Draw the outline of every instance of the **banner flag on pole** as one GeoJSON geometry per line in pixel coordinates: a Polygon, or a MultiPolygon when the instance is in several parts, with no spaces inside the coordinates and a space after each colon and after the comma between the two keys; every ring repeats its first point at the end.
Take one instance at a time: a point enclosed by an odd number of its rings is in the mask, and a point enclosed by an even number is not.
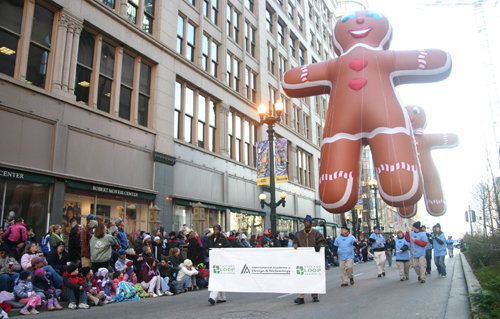
{"type": "Polygon", "coordinates": [[[319,252],[315,252],[314,248],[300,248],[296,250],[292,248],[248,249],[220,248],[222,249],[210,249],[210,270],[209,291],[272,293],[326,293],[326,280],[324,256],[324,248],[319,252]]]}
{"type": "Polygon", "coordinates": [[[256,165],[257,173],[257,185],[270,185],[270,179],[269,156],[269,143],[266,139],[266,141],[257,142],[256,149],[257,147],[257,161],[256,165]]]}
{"type": "Polygon", "coordinates": [[[287,153],[287,138],[279,138],[275,140],[275,183],[283,183],[288,182],[287,164],[288,160],[287,153]]]}

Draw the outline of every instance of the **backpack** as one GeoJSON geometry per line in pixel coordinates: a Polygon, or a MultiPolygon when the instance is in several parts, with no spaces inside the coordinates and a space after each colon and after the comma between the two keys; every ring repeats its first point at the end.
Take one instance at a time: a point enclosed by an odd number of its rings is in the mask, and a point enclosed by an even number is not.
{"type": "Polygon", "coordinates": [[[41,245],[42,249],[42,251],[46,254],[48,254],[50,251],[50,245],[49,243],[50,239],[50,235],[49,233],[42,237],[41,245]]]}

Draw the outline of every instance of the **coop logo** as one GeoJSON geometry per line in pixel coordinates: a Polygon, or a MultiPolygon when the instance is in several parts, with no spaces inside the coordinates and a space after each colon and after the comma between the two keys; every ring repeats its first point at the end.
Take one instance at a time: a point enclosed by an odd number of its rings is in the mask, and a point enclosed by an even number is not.
{"type": "Polygon", "coordinates": [[[234,265],[213,265],[213,267],[212,269],[214,274],[225,274],[223,275],[230,274],[235,274],[236,269],[234,265]]]}
{"type": "Polygon", "coordinates": [[[251,272],[247,265],[245,264],[241,272],[241,274],[251,274],[251,272]]]}
{"type": "Polygon", "coordinates": [[[321,273],[321,266],[296,266],[296,274],[299,275],[309,276],[320,275],[321,273]]]}

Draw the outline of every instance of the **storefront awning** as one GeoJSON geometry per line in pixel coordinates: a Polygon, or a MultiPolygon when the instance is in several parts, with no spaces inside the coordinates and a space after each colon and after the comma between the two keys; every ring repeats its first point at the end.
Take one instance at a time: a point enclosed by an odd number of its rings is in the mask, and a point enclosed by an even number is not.
{"type": "Polygon", "coordinates": [[[147,193],[124,189],[111,187],[89,183],[79,181],[67,180],[66,183],[68,187],[81,189],[93,191],[110,194],[124,196],[128,197],[145,199],[150,200],[155,200],[157,195],[147,193]]]}
{"type": "Polygon", "coordinates": [[[290,216],[282,215],[277,215],[278,220],[279,219],[288,220],[299,220],[297,219],[299,218],[290,216]]]}
{"type": "Polygon", "coordinates": [[[227,210],[228,208],[229,207],[219,205],[211,204],[206,203],[197,201],[192,201],[181,199],[177,199],[176,197],[175,201],[176,205],[191,206],[193,206],[198,203],[202,204],[205,208],[219,210],[227,210]]]}
{"type": "Polygon", "coordinates": [[[326,226],[335,227],[340,227],[340,225],[333,223],[326,223],[326,226]]]}
{"type": "Polygon", "coordinates": [[[55,178],[48,176],[25,172],[11,169],[6,169],[0,168],[0,178],[12,179],[16,180],[29,182],[44,183],[46,184],[51,183],[55,183],[55,178]]]}
{"type": "Polygon", "coordinates": [[[231,212],[246,214],[250,215],[261,216],[266,216],[266,213],[264,212],[251,211],[247,210],[234,208],[230,208],[231,212]]]}

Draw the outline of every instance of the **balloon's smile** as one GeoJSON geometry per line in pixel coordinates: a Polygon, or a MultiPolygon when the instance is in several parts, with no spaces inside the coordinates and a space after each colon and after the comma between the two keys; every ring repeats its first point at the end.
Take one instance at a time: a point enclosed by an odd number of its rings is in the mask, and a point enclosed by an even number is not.
{"type": "Polygon", "coordinates": [[[373,29],[372,27],[363,27],[365,28],[356,29],[352,29],[347,32],[353,37],[353,38],[358,39],[366,37],[373,29]]]}

